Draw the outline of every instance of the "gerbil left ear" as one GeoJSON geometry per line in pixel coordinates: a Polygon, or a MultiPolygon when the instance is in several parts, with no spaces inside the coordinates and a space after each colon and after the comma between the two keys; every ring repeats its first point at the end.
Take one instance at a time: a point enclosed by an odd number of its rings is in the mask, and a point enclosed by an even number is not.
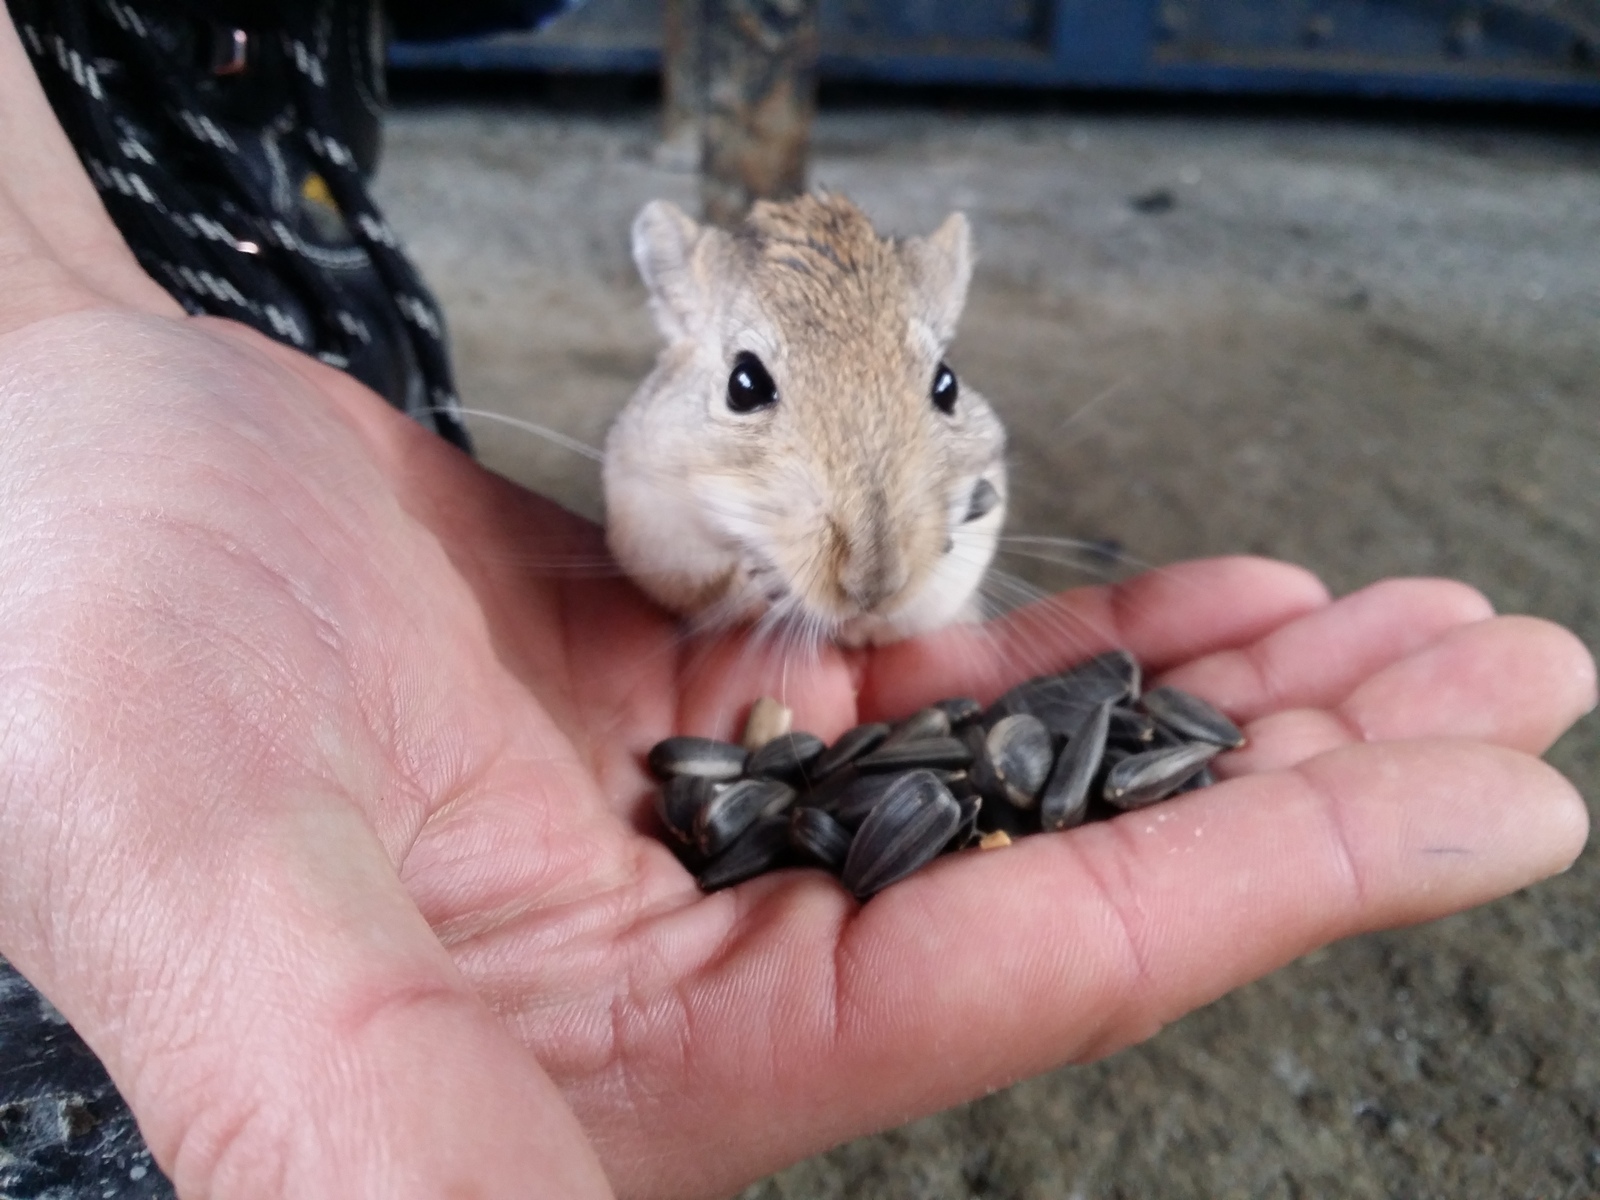
{"type": "Polygon", "coordinates": [[[670,342],[693,335],[700,311],[704,308],[704,291],[697,256],[707,232],[677,206],[666,200],[654,200],[645,205],[635,218],[631,233],[632,253],[639,273],[650,293],[652,309],[662,335],[670,342]]]}
{"type": "Polygon", "coordinates": [[[913,289],[914,313],[928,326],[941,346],[953,339],[964,306],[973,270],[970,225],[964,214],[955,211],[928,238],[909,238],[903,245],[903,253],[913,289]]]}

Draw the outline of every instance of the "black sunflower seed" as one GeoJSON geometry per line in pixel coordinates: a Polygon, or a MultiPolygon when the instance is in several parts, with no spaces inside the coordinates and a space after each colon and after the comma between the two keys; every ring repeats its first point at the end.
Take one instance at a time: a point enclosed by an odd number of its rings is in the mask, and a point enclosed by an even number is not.
{"type": "Polygon", "coordinates": [[[1206,743],[1192,743],[1183,746],[1154,750],[1130,756],[1117,763],[1108,773],[1103,789],[1103,798],[1115,807],[1126,810],[1142,807],[1168,797],[1197,773],[1214,757],[1221,752],[1221,747],[1206,743]]]}
{"type": "Polygon", "coordinates": [[[960,809],[960,819],[956,830],[948,844],[949,848],[960,849],[974,841],[977,837],[978,819],[983,807],[983,797],[973,792],[964,796],[954,793],[960,809]]]}
{"type": "Polygon", "coordinates": [[[882,746],[887,747],[905,743],[947,737],[952,733],[949,715],[935,705],[921,710],[894,725],[882,746]]]}
{"type": "Polygon", "coordinates": [[[883,723],[871,723],[856,726],[846,731],[812,764],[810,773],[819,779],[825,779],[861,755],[869,752],[881,744],[890,735],[890,725],[883,723]]]}
{"type": "Polygon", "coordinates": [[[695,822],[700,812],[710,801],[719,787],[728,786],[704,777],[691,775],[671,778],[659,788],[656,794],[656,811],[667,831],[680,843],[688,844],[694,841],[695,822]]]}
{"type": "Polygon", "coordinates": [[[674,736],[657,743],[650,751],[647,761],[650,770],[660,779],[664,781],[676,776],[699,776],[716,780],[732,780],[744,773],[748,756],[743,747],[709,738],[689,736],[674,736]]]}
{"type": "Polygon", "coordinates": [[[970,780],[979,794],[999,799],[1003,796],[1003,786],[993,770],[987,747],[987,729],[979,723],[965,727],[960,734],[960,739],[973,757],[967,769],[970,780]]]}
{"type": "Polygon", "coordinates": [[[936,702],[934,706],[944,711],[950,722],[951,730],[956,731],[982,717],[983,709],[977,700],[969,697],[953,697],[936,702]]]}
{"type": "Polygon", "coordinates": [[[955,770],[933,769],[934,773],[958,801],[978,794],[968,770],[955,770]]]}
{"type": "Polygon", "coordinates": [[[1029,713],[1039,718],[1054,735],[1067,736],[1100,704],[1106,701],[1119,702],[1137,697],[1140,677],[1138,665],[1126,651],[1116,650],[1101,654],[1064,673],[1038,677],[1018,685],[1006,693],[985,712],[984,721],[988,726],[1014,713],[1029,713]]]}
{"type": "Polygon", "coordinates": [[[801,802],[807,806],[821,808],[832,813],[838,797],[861,775],[853,766],[847,765],[822,778],[813,780],[801,790],[801,802]]]}
{"type": "Polygon", "coordinates": [[[783,815],[759,819],[722,853],[701,870],[698,876],[699,886],[707,892],[738,883],[784,864],[789,854],[789,819],[783,815]]]}
{"type": "Polygon", "coordinates": [[[1034,805],[1050,771],[1053,759],[1053,747],[1050,732],[1040,720],[1030,714],[1018,713],[1001,719],[989,731],[985,739],[985,757],[999,790],[1000,797],[1018,808],[1027,809],[1034,805]]]}
{"type": "Polygon", "coordinates": [[[852,832],[827,813],[819,809],[808,807],[796,807],[789,812],[789,844],[804,857],[837,872],[843,865],[852,839],[852,832]]]}
{"type": "Polygon", "coordinates": [[[963,742],[950,736],[903,743],[893,746],[883,746],[855,760],[853,765],[862,773],[921,768],[961,769],[972,763],[972,752],[963,742]]]}
{"type": "Polygon", "coordinates": [[[890,773],[873,773],[859,776],[838,794],[830,810],[837,820],[849,828],[857,828],[884,797],[900,776],[890,773]]]}
{"type": "Polygon", "coordinates": [[[778,736],[750,755],[746,771],[751,776],[790,779],[803,773],[826,749],[825,743],[813,734],[798,731],[778,736]]]}
{"type": "Polygon", "coordinates": [[[1157,733],[1157,723],[1151,715],[1118,705],[1111,709],[1107,737],[1108,742],[1137,751],[1152,748],[1157,733]]]}
{"type": "MultiPolygon", "coordinates": [[[[1244,740],[1236,726],[1201,699],[1168,687],[1139,698],[1140,667],[1126,651],[1111,651],[1067,671],[1020,683],[984,711],[969,697],[943,699],[893,725],[866,724],[847,731],[829,749],[808,732],[784,732],[749,756],[732,743],[689,737],[668,738],[651,750],[649,765],[665,782],[654,799],[668,845],[708,891],[802,859],[842,873],[846,886],[864,900],[947,850],[977,843],[980,834],[993,840],[1067,828],[1214,784],[1209,759],[1244,740]]],[[[777,709],[776,701],[753,705],[751,727],[761,709],[777,709]]]]}
{"type": "Polygon", "coordinates": [[[1112,709],[1108,701],[1098,707],[1082,726],[1073,733],[1057,760],[1045,785],[1039,801],[1041,828],[1047,831],[1067,829],[1082,823],[1088,812],[1091,790],[1105,753],[1112,709]]]}
{"type": "Polygon", "coordinates": [[[702,853],[714,859],[760,818],[776,815],[792,803],[796,795],[795,790],[780,781],[752,778],[737,781],[720,789],[699,809],[694,822],[695,841],[702,853]]]}
{"type": "Polygon", "coordinates": [[[1218,781],[1211,765],[1208,764],[1175,791],[1174,795],[1183,794],[1215,785],[1218,781]]]}
{"type": "Polygon", "coordinates": [[[1165,686],[1154,689],[1140,697],[1140,706],[1162,724],[1185,738],[1211,743],[1227,749],[1236,749],[1245,743],[1245,735],[1229,718],[1203,699],[1173,687],[1165,686]]]}
{"type": "Polygon", "coordinates": [[[955,833],[962,820],[961,806],[930,771],[914,770],[896,779],[882,801],[874,808],[855,835],[842,872],[843,884],[862,901],[910,874],[937,856],[955,833]]]}

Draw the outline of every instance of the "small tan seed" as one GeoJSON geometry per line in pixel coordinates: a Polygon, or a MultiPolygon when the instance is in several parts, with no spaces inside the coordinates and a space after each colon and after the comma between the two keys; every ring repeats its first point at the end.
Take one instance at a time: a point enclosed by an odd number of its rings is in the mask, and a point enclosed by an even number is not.
{"type": "Polygon", "coordinates": [[[978,842],[978,849],[986,851],[1006,847],[1012,844],[1012,838],[1003,830],[995,830],[983,835],[978,842]]]}
{"type": "Polygon", "coordinates": [[[793,712],[773,697],[765,696],[757,700],[751,707],[742,738],[744,748],[753,753],[775,738],[791,732],[793,712]]]}

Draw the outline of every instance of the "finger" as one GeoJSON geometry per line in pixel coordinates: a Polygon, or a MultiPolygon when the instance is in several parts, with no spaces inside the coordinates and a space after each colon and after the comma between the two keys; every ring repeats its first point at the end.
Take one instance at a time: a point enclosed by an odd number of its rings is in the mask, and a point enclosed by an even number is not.
{"type": "Polygon", "coordinates": [[[1432,579],[1391,579],[1371,585],[1276,628],[1256,642],[1218,652],[1181,665],[1161,680],[1202,695],[1241,723],[1284,709],[1330,708],[1376,671],[1432,642],[1451,629],[1492,617],[1492,607],[1478,591],[1456,581],[1432,579]]]}
{"type": "Polygon", "coordinates": [[[1542,753],[1566,728],[1595,705],[1596,676],[1593,658],[1575,634],[1550,622],[1525,616],[1513,616],[1459,628],[1365,682],[1340,707],[1345,718],[1369,740],[1457,737],[1491,742],[1533,754],[1542,753]]]}
{"type": "Polygon", "coordinates": [[[1280,626],[1328,604],[1325,587],[1304,569],[1263,559],[1234,556],[1183,563],[1110,586],[1075,589],[982,626],[955,626],[928,637],[886,647],[873,656],[863,683],[862,709],[871,716],[904,714],[935,698],[968,693],[986,701],[1027,676],[1060,670],[1108,648],[1128,647],[1151,674],[1188,659],[1250,644],[1280,626]]]}
{"type": "Polygon", "coordinates": [[[1248,726],[1248,746],[1218,763],[1224,775],[1281,769],[1348,742],[1458,737],[1492,743],[1533,754],[1543,753],[1562,732],[1596,705],[1595,663],[1584,645],[1566,629],[1531,617],[1503,617],[1455,628],[1431,644],[1381,670],[1331,710],[1304,709],[1270,715],[1248,726]]]}
{"type": "MultiPolygon", "coordinates": [[[[619,1026],[630,1096],[661,1096],[642,1121],[657,1134],[648,1156],[614,1125],[606,1131],[614,1168],[624,1178],[645,1163],[677,1193],[726,1189],[773,1166],[870,1128],[896,1124],[1070,1060],[1097,1056],[1149,1036],[1164,1023],[1328,941],[1361,931],[1424,920],[1493,898],[1567,866],[1583,844],[1587,814],[1569,784],[1537,760],[1496,748],[1449,742],[1347,747],[1288,773],[1232,781],[1147,813],[942,861],[874,898],[859,913],[826,882],[775,878],[705,903],[736,908],[733,921],[699,978],[657,996],[635,991],[619,1026]],[[680,1103],[683,1065],[691,1063],[698,1103],[680,1103]],[[671,1053],[650,1058],[642,1047],[664,1045],[671,1053]],[[696,1151],[714,1136],[717,1156],[696,1151]]],[[[667,924],[682,945],[684,917],[667,924]]]]}
{"type": "Polygon", "coordinates": [[[780,641],[768,641],[743,631],[690,644],[680,658],[678,726],[681,730],[739,741],[751,704],[759,697],[770,695],[792,710],[794,728],[813,732],[828,740],[856,722],[858,684],[849,656],[831,643],[807,653],[798,653],[780,641]]]}

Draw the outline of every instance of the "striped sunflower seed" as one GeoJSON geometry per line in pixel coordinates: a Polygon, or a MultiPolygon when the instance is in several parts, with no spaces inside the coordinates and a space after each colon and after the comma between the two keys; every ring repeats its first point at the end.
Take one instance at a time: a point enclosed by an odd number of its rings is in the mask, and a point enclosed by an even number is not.
{"type": "Polygon", "coordinates": [[[1092,786],[1099,771],[1105,753],[1112,710],[1108,702],[1099,706],[1080,728],[1073,733],[1057,760],[1045,785],[1039,801],[1041,828],[1046,831],[1063,830],[1081,824],[1087,816],[1092,786]]]}
{"type": "Polygon", "coordinates": [[[891,727],[883,722],[858,725],[844,732],[812,765],[812,772],[816,778],[826,779],[842,767],[879,746],[890,735],[891,727]]]}
{"type": "Polygon", "coordinates": [[[960,740],[950,737],[943,737],[903,743],[893,746],[883,746],[855,760],[853,765],[862,773],[921,768],[961,769],[972,763],[972,751],[960,740]]]}
{"type": "Polygon", "coordinates": [[[1149,714],[1119,705],[1111,709],[1107,737],[1109,742],[1137,751],[1152,748],[1157,734],[1157,722],[1149,714]]]}
{"type": "Polygon", "coordinates": [[[871,812],[881,801],[900,776],[886,772],[860,775],[839,794],[831,809],[835,818],[848,828],[857,829],[871,812]]]}
{"type": "Polygon", "coordinates": [[[718,789],[728,785],[700,776],[687,775],[671,778],[656,792],[656,811],[668,833],[681,844],[692,844],[695,840],[695,822],[701,811],[708,805],[718,789]]]}
{"type": "Polygon", "coordinates": [[[1160,723],[1184,738],[1211,743],[1226,749],[1235,749],[1245,745],[1245,736],[1235,723],[1208,702],[1197,696],[1170,686],[1154,688],[1140,697],[1140,706],[1160,723]]]}
{"type": "Polygon", "coordinates": [[[1056,736],[1068,736],[1100,703],[1130,701],[1138,695],[1140,672],[1137,663],[1127,651],[1115,650],[1101,654],[1070,670],[1057,675],[1041,676],[1018,685],[1006,693],[986,711],[984,721],[991,726],[1001,718],[1018,713],[1028,713],[1038,718],[1056,736]]]}
{"type": "Polygon", "coordinates": [[[825,811],[811,807],[795,807],[789,812],[789,844],[804,857],[834,871],[840,870],[844,864],[852,839],[852,832],[825,811]]]}
{"type": "Polygon", "coordinates": [[[716,780],[733,780],[744,774],[748,757],[743,747],[713,739],[691,736],[674,736],[657,743],[648,754],[647,766],[658,779],[665,781],[677,776],[698,776],[716,780]]]}
{"type": "Polygon", "coordinates": [[[894,725],[882,745],[886,747],[917,741],[948,737],[952,731],[949,715],[935,705],[921,710],[894,725]]]}
{"type": "Polygon", "coordinates": [[[855,834],[842,873],[843,885],[862,901],[910,874],[936,857],[951,839],[962,821],[961,806],[930,771],[914,770],[898,778],[855,834]]]}
{"type": "Polygon", "coordinates": [[[795,800],[795,790],[780,781],[749,777],[718,789],[699,809],[694,820],[695,842],[703,854],[713,859],[737,839],[760,818],[776,815],[795,800]]]}
{"type": "Polygon", "coordinates": [[[1001,719],[989,731],[984,742],[984,756],[1000,793],[990,799],[1003,799],[1018,808],[1028,809],[1033,807],[1050,771],[1054,755],[1050,732],[1038,718],[1026,713],[1018,713],[1001,719]]]}
{"type": "Polygon", "coordinates": [[[826,749],[825,743],[815,735],[805,732],[791,732],[773,739],[750,756],[745,772],[752,776],[788,779],[801,775],[826,749]]]}
{"type": "Polygon", "coordinates": [[[1140,808],[1169,796],[1195,775],[1221,751],[1221,747],[1206,743],[1191,743],[1186,745],[1149,751],[1122,759],[1108,772],[1103,789],[1103,798],[1113,806],[1126,810],[1140,808]]]}
{"type": "Polygon", "coordinates": [[[697,878],[700,888],[709,892],[747,880],[784,864],[789,854],[789,819],[783,815],[761,818],[749,828],[720,855],[701,870],[697,878]]]}
{"type": "Polygon", "coordinates": [[[983,713],[983,709],[976,699],[968,697],[953,697],[936,702],[934,706],[944,711],[949,720],[951,729],[955,731],[980,719],[983,713]]]}

